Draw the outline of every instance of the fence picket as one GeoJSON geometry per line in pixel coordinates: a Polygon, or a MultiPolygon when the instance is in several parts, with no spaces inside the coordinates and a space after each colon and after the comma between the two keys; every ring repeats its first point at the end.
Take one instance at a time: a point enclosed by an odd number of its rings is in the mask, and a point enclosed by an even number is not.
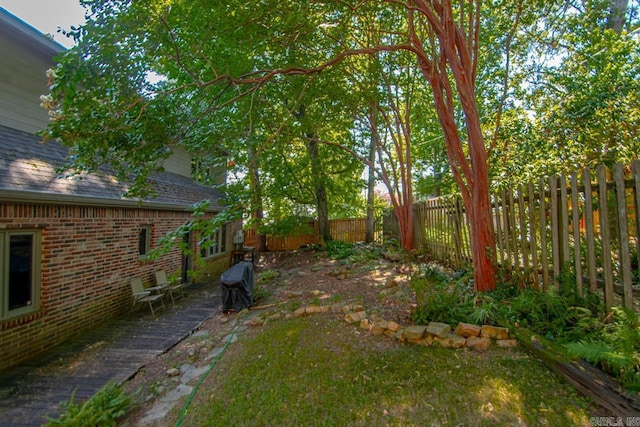
{"type": "Polygon", "coordinates": [[[519,184],[517,192],[518,197],[518,213],[520,232],[521,245],[522,261],[522,265],[526,272],[529,268],[529,263],[528,238],[527,223],[525,219],[525,206],[523,192],[522,188],[519,184]]]}
{"type": "Polygon", "coordinates": [[[549,275],[549,264],[547,246],[547,238],[546,215],[547,215],[546,208],[546,200],[545,181],[542,179],[539,180],[539,202],[540,232],[541,242],[540,246],[541,250],[542,275],[543,279],[543,289],[546,293],[550,282],[549,275]]]}
{"type": "Polygon", "coordinates": [[[561,268],[570,261],[569,244],[569,231],[568,208],[568,201],[566,177],[564,174],[559,176],[560,196],[560,202],[559,206],[561,223],[560,226],[560,241],[562,245],[561,257],[562,263],[561,268]]]}
{"type": "Polygon", "coordinates": [[[552,234],[552,255],[553,277],[553,282],[557,290],[559,285],[560,265],[560,243],[559,245],[560,231],[557,187],[557,176],[554,175],[549,178],[550,194],[550,210],[551,212],[550,219],[552,234]]]}
{"type": "Polygon", "coordinates": [[[629,252],[629,237],[627,219],[626,196],[624,178],[624,173],[621,164],[617,163],[614,166],[614,175],[617,210],[619,257],[620,266],[623,285],[623,302],[625,307],[633,309],[633,294],[631,266],[629,252]]]}
{"type": "MultiPolygon", "coordinates": [[[[563,268],[568,267],[575,271],[575,291],[581,295],[588,289],[603,294],[606,311],[616,304],[634,307],[640,293],[635,287],[634,277],[638,274],[635,255],[640,265],[640,161],[634,161],[629,169],[616,164],[609,173],[606,167],[600,165],[593,174],[588,168],[578,173],[553,176],[511,189],[503,189],[492,194],[496,247],[496,261],[513,274],[522,274],[526,283],[531,283],[535,290],[548,291],[550,285],[558,289],[563,268]],[[631,168],[631,179],[625,180],[625,172],[631,168]],[[635,248],[638,255],[631,253],[635,248]]],[[[442,197],[425,202],[414,210],[420,224],[415,234],[424,238],[424,247],[433,258],[446,262],[455,268],[471,261],[468,214],[460,198],[454,199],[442,197]]]]}
{"type": "Polygon", "coordinates": [[[634,211],[635,223],[635,230],[637,265],[640,266],[640,160],[637,159],[632,162],[633,193],[633,197],[635,212],[634,211]]]}
{"type": "Polygon", "coordinates": [[[572,218],[572,224],[574,235],[574,266],[576,281],[576,288],[579,296],[583,296],[582,270],[581,265],[580,225],[579,224],[579,203],[577,179],[576,173],[572,173],[570,177],[571,186],[572,218]]]}
{"type": "Polygon", "coordinates": [[[586,257],[587,263],[587,270],[589,278],[591,292],[597,292],[597,284],[595,244],[593,210],[593,204],[591,180],[591,173],[589,168],[585,168],[583,171],[583,178],[585,202],[585,235],[587,255],[586,257]]]}
{"type": "Polygon", "coordinates": [[[611,257],[606,255],[611,254],[610,232],[609,228],[608,213],[606,170],[605,166],[602,165],[597,168],[598,193],[600,225],[600,232],[602,243],[602,265],[605,283],[604,296],[606,310],[609,311],[613,304],[613,283],[612,264],[611,257]]]}
{"type": "Polygon", "coordinates": [[[533,183],[529,183],[527,187],[528,193],[528,199],[529,207],[528,205],[529,214],[531,253],[532,269],[534,289],[538,292],[540,283],[539,282],[538,262],[537,251],[536,231],[535,210],[535,193],[533,183]]]}
{"type": "Polygon", "coordinates": [[[501,190],[502,215],[504,235],[505,250],[505,254],[508,264],[512,264],[512,261],[510,245],[510,239],[509,232],[511,229],[508,212],[508,206],[506,194],[506,190],[501,190]]]}
{"type": "Polygon", "coordinates": [[[518,229],[516,220],[514,199],[512,191],[508,191],[508,204],[509,214],[510,228],[512,231],[510,234],[511,240],[512,254],[513,254],[512,258],[511,263],[514,268],[518,267],[520,264],[519,256],[518,239],[518,229]]]}
{"type": "Polygon", "coordinates": [[[502,231],[502,224],[500,212],[500,203],[498,194],[494,194],[493,198],[494,208],[494,212],[496,235],[496,244],[497,254],[496,258],[500,264],[504,264],[504,249],[503,244],[504,234],[502,231]]]}

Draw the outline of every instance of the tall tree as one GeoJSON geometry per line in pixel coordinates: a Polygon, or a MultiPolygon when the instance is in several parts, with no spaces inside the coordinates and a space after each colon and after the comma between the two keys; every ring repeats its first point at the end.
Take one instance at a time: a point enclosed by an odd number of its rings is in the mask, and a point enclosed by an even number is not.
{"type": "Polygon", "coordinates": [[[205,129],[209,119],[238,98],[260,90],[277,76],[319,74],[351,56],[403,51],[409,53],[432,91],[453,175],[461,193],[470,219],[475,285],[481,291],[495,287],[493,249],[495,245],[489,198],[488,166],[475,92],[481,13],[480,1],[410,0],[405,3],[364,1],[353,6],[341,1],[323,3],[263,0],[260,7],[240,1],[141,2],[96,0],[90,4],[93,19],[77,33],[81,36],[78,46],[66,55],[57,69],[48,103],[55,118],[47,135],[74,145],[76,167],[91,167],[106,161],[118,164],[124,172],[137,168],[140,176],[153,167],[156,160],[168,155],[167,146],[184,143],[185,122],[205,129]],[[357,18],[372,9],[385,10],[388,16],[405,16],[407,24],[403,33],[377,22],[378,30],[383,34],[380,45],[363,46],[352,26],[365,24],[357,18]],[[161,84],[148,83],[151,70],[168,78],[161,84]]]}

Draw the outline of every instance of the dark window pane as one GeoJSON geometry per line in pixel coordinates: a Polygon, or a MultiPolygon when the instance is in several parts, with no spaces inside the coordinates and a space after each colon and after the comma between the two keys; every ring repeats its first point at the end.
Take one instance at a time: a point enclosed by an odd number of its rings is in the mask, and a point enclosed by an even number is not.
{"type": "Polygon", "coordinates": [[[32,299],[33,267],[34,262],[33,257],[33,235],[11,235],[9,241],[9,266],[10,270],[9,275],[9,310],[12,310],[32,305],[32,299]]]}
{"type": "Polygon", "coordinates": [[[147,252],[148,230],[146,227],[140,229],[139,240],[139,254],[142,255],[146,254],[147,252]]]}

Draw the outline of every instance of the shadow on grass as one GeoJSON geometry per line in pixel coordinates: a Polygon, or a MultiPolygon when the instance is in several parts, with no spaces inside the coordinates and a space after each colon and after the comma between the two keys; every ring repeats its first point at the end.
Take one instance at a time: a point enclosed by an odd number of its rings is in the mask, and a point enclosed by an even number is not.
{"type": "Polygon", "coordinates": [[[188,409],[183,425],[292,425],[320,426],[327,425],[371,426],[376,425],[588,425],[590,403],[579,396],[573,388],[548,371],[542,363],[518,350],[493,350],[482,354],[468,350],[457,350],[396,344],[389,338],[371,336],[330,316],[318,316],[270,324],[253,339],[241,341],[223,357],[204,383],[188,409]]]}

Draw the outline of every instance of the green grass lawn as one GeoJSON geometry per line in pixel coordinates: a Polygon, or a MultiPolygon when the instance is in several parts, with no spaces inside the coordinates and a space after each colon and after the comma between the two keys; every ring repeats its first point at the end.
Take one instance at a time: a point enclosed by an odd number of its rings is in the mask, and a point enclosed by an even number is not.
{"type": "Polygon", "coordinates": [[[254,329],[228,348],[199,389],[184,417],[183,426],[223,425],[266,426],[380,426],[390,425],[445,426],[545,425],[552,426],[587,425],[593,406],[577,394],[575,390],[550,372],[544,365],[521,350],[494,349],[484,353],[471,351],[398,344],[385,337],[374,337],[332,315],[317,315],[312,317],[273,322],[259,329],[254,329]]]}

